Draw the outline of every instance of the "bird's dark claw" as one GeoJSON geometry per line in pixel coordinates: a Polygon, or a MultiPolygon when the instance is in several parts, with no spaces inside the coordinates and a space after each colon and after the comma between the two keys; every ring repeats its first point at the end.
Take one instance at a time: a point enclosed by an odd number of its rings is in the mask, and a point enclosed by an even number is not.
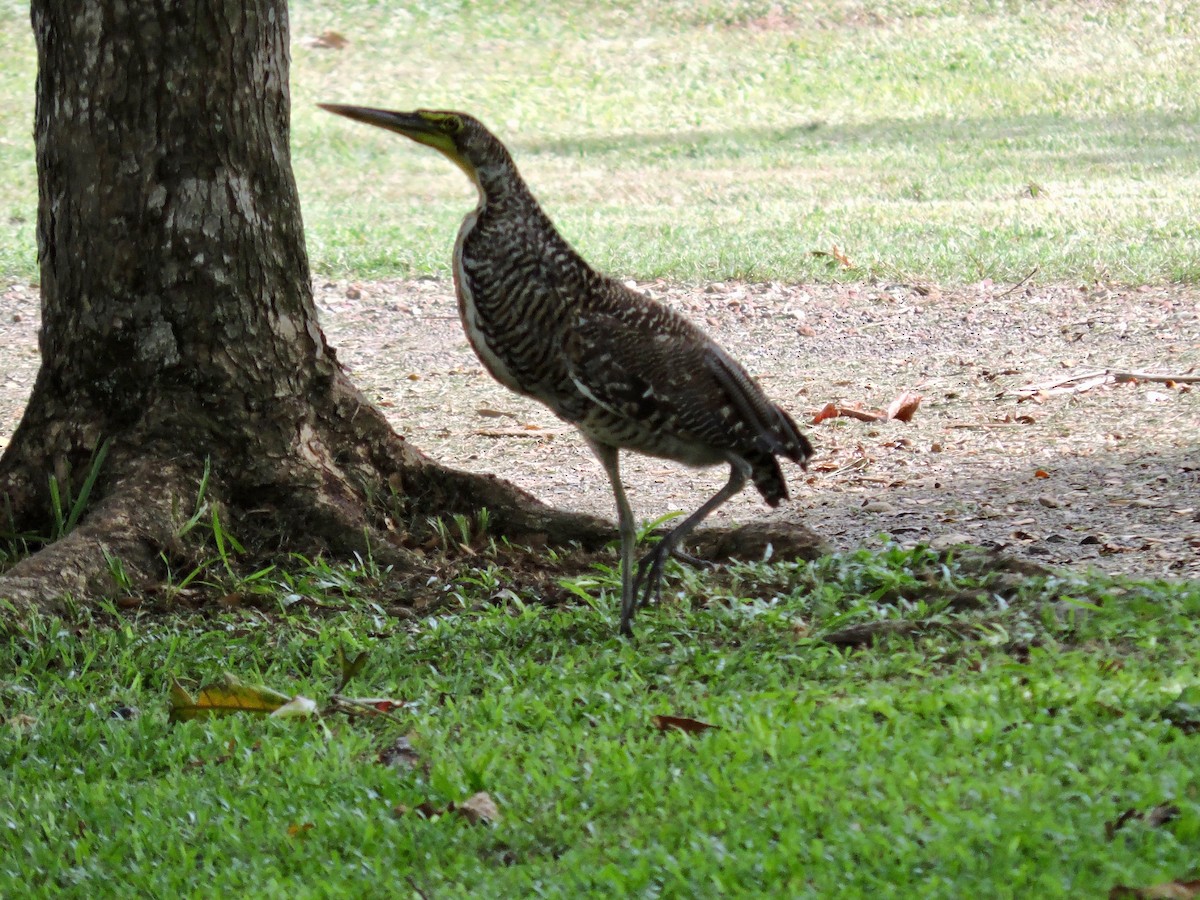
{"type": "Polygon", "coordinates": [[[639,561],[633,584],[633,595],[635,599],[635,608],[640,608],[658,600],[661,593],[661,584],[666,558],[671,554],[666,544],[661,542],[639,561]]]}

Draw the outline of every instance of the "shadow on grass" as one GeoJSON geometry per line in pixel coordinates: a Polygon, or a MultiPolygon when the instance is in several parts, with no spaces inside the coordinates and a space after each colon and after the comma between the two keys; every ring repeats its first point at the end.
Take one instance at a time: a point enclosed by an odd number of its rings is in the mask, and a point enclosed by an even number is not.
{"type": "Polygon", "coordinates": [[[890,118],[855,124],[831,125],[821,121],[808,121],[785,127],[712,130],[700,129],[617,134],[541,140],[513,140],[515,149],[531,154],[580,155],[630,154],[639,150],[652,150],[666,157],[727,154],[738,155],[749,149],[804,146],[817,153],[832,148],[892,147],[935,158],[946,151],[974,152],[981,146],[1008,149],[1026,154],[1042,152],[1085,165],[1146,165],[1185,163],[1194,166],[1200,159],[1200,122],[1181,116],[1147,113],[1138,116],[1116,115],[1099,118],[1066,117],[1048,114],[1009,117],[962,119],[936,118],[912,119],[890,118]]]}

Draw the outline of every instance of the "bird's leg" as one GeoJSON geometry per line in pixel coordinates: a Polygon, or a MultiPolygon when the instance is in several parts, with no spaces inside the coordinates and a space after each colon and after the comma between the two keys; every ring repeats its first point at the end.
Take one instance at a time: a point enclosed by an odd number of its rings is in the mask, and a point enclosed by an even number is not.
{"type": "Polygon", "coordinates": [[[636,607],[636,596],[633,580],[634,551],[636,542],[636,529],[631,507],[624,490],[619,470],[619,452],[617,448],[589,441],[591,447],[604,469],[612,487],[617,509],[619,532],[621,543],[621,573],[622,587],[620,633],[627,637],[632,636],[631,624],[636,607]]]}
{"type": "Polygon", "coordinates": [[[672,552],[672,556],[678,561],[697,568],[703,567],[716,568],[717,564],[709,560],[704,559],[684,551],[677,546],[672,552]]]}
{"type": "Polygon", "coordinates": [[[730,456],[730,476],[725,486],[691,515],[666,535],[657,546],[643,557],[638,566],[637,575],[632,588],[635,597],[641,596],[636,605],[644,605],[657,596],[660,589],[663,570],[666,559],[674,553],[683,539],[714,511],[742,490],[751,472],[751,466],[741,457],[730,456]]]}

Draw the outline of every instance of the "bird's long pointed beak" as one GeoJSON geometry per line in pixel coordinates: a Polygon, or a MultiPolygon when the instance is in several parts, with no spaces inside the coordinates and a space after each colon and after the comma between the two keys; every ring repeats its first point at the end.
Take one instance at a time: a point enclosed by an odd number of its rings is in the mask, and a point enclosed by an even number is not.
{"type": "Polygon", "coordinates": [[[440,125],[439,118],[425,111],[399,112],[374,108],[335,104],[317,104],[322,109],[364,123],[385,129],[402,135],[422,144],[440,151],[474,177],[464,162],[452,139],[440,125]]]}
{"type": "Polygon", "coordinates": [[[415,140],[420,140],[419,136],[437,134],[436,130],[431,123],[416,113],[390,111],[381,109],[347,105],[319,103],[319,108],[354,120],[379,127],[402,134],[415,140]]]}

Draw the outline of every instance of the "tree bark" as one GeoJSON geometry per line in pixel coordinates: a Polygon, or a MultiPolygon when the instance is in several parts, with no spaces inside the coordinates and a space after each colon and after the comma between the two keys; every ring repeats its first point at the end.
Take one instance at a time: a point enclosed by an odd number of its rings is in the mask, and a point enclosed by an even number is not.
{"type": "Polygon", "coordinates": [[[229,526],[277,536],[281,543],[342,552],[371,543],[372,553],[408,566],[418,562],[406,549],[405,531],[380,528],[385,516],[367,498],[395,497],[387,513],[407,520],[487,506],[497,527],[516,537],[548,533],[593,544],[609,536],[604,522],[554,511],[508,484],[439,467],[397,435],[344,374],[317,323],[289,148],[288,32],[285,0],[140,0],[85,3],[33,0],[32,19],[39,57],[35,133],[39,185],[38,242],[43,312],[40,339],[42,363],[27,409],[0,462],[0,516],[14,533],[47,535],[53,527],[50,475],[77,497],[96,449],[108,440],[110,449],[92,495],[91,511],[77,532],[0,574],[0,597],[22,607],[52,607],[67,597],[87,601],[115,588],[106,561],[119,557],[138,583],[161,576],[160,552],[177,551],[182,520],[193,510],[206,460],[213,472],[208,497],[234,518],[229,526]]]}

